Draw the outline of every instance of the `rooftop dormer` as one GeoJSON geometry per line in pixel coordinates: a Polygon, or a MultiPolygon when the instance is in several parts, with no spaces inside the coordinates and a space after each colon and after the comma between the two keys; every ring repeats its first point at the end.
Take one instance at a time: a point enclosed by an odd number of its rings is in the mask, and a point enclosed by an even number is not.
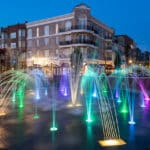
{"type": "Polygon", "coordinates": [[[80,4],[75,6],[74,9],[86,9],[90,10],[90,7],[87,5],[83,3],[80,4]]]}

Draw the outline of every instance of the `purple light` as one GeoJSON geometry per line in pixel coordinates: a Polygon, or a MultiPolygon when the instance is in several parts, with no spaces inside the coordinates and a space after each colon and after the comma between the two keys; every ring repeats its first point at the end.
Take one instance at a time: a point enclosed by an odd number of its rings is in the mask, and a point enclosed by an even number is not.
{"type": "Polygon", "coordinates": [[[141,84],[143,83],[139,81],[139,85],[141,89],[144,96],[144,100],[149,101],[150,101],[150,99],[145,89],[144,88],[143,84],[141,84]]]}
{"type": "Polygon", "coordinates": [[[65,87],[64,91],[63,95],[64,93],[64,96],[68,96],[67,89],[65,87]]]}
{"type": "Polygon", "coordinates": [[[69,83],[68,76],[66,75],[62,75],[64,76],[61,76],[59,87],[60,94],[63,96],[67,97],[69,94],[69,83]]]}
{"type": "Polygon", "coordinates": [[[144,99],[147,101],[150,101],[150,100],[149,96],[147,96],[145,97],[144,95],[144,99]]]}
{"type": "Polygon", "coordinates": [[[117,88],[115,91],[115,98],[118,99],[119,99],[119,92],[117,88]]]}

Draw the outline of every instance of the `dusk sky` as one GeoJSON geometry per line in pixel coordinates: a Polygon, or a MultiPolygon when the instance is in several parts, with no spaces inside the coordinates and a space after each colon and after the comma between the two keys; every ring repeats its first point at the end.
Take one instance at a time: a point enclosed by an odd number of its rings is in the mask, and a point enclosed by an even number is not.
{"type": "Polygon", "coordinates": [[[149,50],[150,52],[150,8],[149,10],[150,4],[150,0],[2,0],[0,3],[0,27],[4,27],[8,25],[19,23],[21,23],[25,21],[32,21],[47,18],[65,14],[71,12],[74,6],[80,3],[85,3],[89,6],[91,7],[92,15],[94,16],[101,21],[114,28],[117,35],[118,34],[126,34],[133,38],[139,47],[143,50],[149,50]]]}

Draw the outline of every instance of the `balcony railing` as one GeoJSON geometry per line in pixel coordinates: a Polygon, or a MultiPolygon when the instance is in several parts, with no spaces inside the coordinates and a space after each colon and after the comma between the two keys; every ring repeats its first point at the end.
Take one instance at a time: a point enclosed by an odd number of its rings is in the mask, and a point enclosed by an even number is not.
{"type": "Polygon", "coordinates": [[[61,41],[60,40],[59,45],[65,45],[78,44],[87,44],[97,46],[96,42],[92,41],[94,40],[80,39],[73,39],[75,40],[67,41],[61,41]]]}
{"type": "Polygon", "coordinates": [[[112,40],[112,37],[106,36],[104,36],[104,39],[107,40],[112,40]]]}
{"type": "Polygon", "coordinates": [[[64,28],[60,28],[59,31],[60,32],[65,32],[73,30],[87,30],[92,31],[96,34],[99,34],[99,31],[95,29],[93,28],[95,27],[90,26],[86,25],[88,26],[84,26],[76,25],[77,26],[72,26],[72,27],[68,29],[64,28]]]}
{"type": "Polygon", "coordinates": [[[108,46],[103,49],[107,50],[112,50],[112,46],[108,46]]]}

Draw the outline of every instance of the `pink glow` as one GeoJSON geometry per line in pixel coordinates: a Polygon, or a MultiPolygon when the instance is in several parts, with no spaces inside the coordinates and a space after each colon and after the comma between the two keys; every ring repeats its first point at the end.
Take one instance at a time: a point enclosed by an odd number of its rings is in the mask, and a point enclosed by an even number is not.
{"type": "Polygon", "coordinates": [[[141,89],[144,96],[144,100],[149,101],[150,101],[150,98],[147,93],[141,81],[139,81],[139,85],[141,89]]]}

